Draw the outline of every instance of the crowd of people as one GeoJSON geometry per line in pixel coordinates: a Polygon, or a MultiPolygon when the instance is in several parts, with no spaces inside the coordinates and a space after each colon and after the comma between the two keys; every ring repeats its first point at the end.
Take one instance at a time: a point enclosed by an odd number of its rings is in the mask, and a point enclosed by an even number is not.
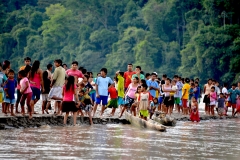
{"type": "Polygon", "coordinates": [[[204,94],[203,101],[205,104],[205,113],[208,115],[214,115],[216,111],[220,117],[227,116],[228,108],[232,106],[232,116],[235,116],[240,110],[240,83],[232,84],[230,90],[225,82],[222,89],[216,80],[209,79],[207,83],[202,88],[198,78],[195,79],[183,78],[176,74],[171,80],[166,74],[161,77],[155,72],[143,74],[140,66],[136,66],[134,71],[132,64],[128,64],[126,72],[118,71],[113,79],[107,76],[108,71],[103,67],[94,79],[93,73],[88,71],[83,67],[79,67],[77,61],[73,61],[70,70],[59,58],[54,61],[55,68],[53,74],[53,64],[48,64],[45,70],[40,69],[40,61],[37,60],[32,63],[31,58],[27,57],[24,60],[25,65],[21,67],[18,72],[12,71],[10,61],[6,60],[0,66],[0,103],[2,103],[2,111],[6,116],[10,113],[11,116],[15,116],[15,114],[29,114],[29,119],[31,119],[33,114],[37,114],[34,109],[35,104],[39,101],[41,95],[42,105],[42,114],[49,114],[49,109],[51,106],[51,101],[54,100],[54,114],[61,115],[64,113],[64,124],[66,124],[68,116],[72,114],[75,126],[76,122],[77,115],[88,116],[91,124],[93,124],[92,119],[95,116],[98,106],[101,106],[100,116],[102,116],[106,108],[112,108],[111,112],[108,116],[114,116],[117,108],[120,108],[119,118],[126,111],[145,120],[152,117],[155,111],[161,111],[170,115],[175,111],[180,114],[189,115],[191,120],[199,122],[199,104],[202,94],[204,94]],[[27,105],[27,111],[24,110],[27,105]],[[19,103],[21,108],[19,111],[19,103]]]}

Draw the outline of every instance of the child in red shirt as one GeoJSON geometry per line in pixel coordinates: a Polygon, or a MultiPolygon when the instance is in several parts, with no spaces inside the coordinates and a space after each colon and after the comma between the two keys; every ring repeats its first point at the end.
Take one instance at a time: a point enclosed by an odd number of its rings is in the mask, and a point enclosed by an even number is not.
{"type": "Polygon", "coordinates": [[[118,94],[116,88],[113,86],[111,86],[108,90],[110,97],[111,98],[109,102],[108,103],[107,107],[112,108],[112,112],[111,112],[110,116],[114,116],[116,109],[117,107],[118,109],[118,94]]]}

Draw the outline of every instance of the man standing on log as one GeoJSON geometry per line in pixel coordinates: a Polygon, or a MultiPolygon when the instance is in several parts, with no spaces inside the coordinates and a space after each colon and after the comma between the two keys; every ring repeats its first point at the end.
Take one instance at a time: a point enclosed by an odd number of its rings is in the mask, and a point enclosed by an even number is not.
{"type": "Polygon", "coordinates": [[[125,80],[125,86],[124,84],[125,91],[126,91],[128,87],[131,82],[132,78],[133,77],[131,76],[137,72],[135,72],[132,70],[133,69],[133,65],[130,63],[129,65],[128,63],[127,70],[128,71],[124,72],[124,76],[123,76],[125,80]]]}

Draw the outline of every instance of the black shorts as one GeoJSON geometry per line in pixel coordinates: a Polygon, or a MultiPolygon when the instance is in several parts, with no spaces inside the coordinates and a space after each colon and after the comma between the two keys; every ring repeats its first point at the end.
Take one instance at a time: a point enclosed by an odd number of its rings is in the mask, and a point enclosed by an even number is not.
{"type": "Polygon", "coordinates": [[[203,103],[210,104],[210,97],[207,96],[209,95],[205,95],[203,101],[203,103]]]}
{"type": "Polygon", "coordinates": [[[163,103],[166,107],[173,106],[174,104],[174,98],[175,97],[171,96],[171,101],[170,99],[169,101],[170,97],[165,97],[163,103]]]}
{"type": "Polygon", "coordinates": [[[62,112],[74,112],[78,111],[78,107],[77,109],[76,105],[74,101],[63,101],[62,104],[62,112]]]}

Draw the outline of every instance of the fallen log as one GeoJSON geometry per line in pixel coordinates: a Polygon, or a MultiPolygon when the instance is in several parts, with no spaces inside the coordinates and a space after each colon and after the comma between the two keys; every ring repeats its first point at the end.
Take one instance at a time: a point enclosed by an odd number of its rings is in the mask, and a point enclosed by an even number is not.
{"type": "Polygon", "coordinates": [[[162,125],[157,122],[154,121],[150,119],[147,121],[144,120],[140,118],[136,117],[131,114],[127,112],[125,112],[125,116],[126,120],[127,120],[133,125],[138,127],[145,128],[153,130],[161,131],[162,132],[166,131],[166,127],[162,125]]]}
{"type": "Polygon", "coordinates": [[[168,117],[167,118],[165,113],[156,111],[154,115],[156,116],[153,116],[153,120],[165,126],[176,126],[176,119],[174,118],[168,117]]]}

